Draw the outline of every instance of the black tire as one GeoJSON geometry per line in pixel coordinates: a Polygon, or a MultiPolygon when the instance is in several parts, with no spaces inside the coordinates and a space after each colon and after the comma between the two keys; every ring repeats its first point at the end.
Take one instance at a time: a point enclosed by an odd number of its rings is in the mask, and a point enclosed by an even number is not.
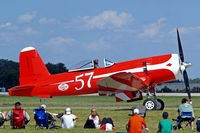
{"type": "Polygon", "coordinates": [[[143,106],[145,106],[147,110],[156,110],[157,106],[157,104],[156,100],[149,98],[150,99],[146,99],[143,103],[143,106]]]}
{"type": "Polygon", "coordinates": [[[156,110],[163,110],[165,106],[164,102],[160,99],[157,99],[157,106],[156,110]]]}

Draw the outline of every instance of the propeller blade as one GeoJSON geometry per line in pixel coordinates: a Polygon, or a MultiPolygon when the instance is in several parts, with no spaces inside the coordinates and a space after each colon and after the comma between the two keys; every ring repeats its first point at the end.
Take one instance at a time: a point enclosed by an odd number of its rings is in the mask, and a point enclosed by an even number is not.
{"type": "Polygon", "coordinates": [[[192,100],[190,90],[189,81],[188,77],[187,72],[185,69],[183,72],[183,76],[185,84],[186,90],[188,94],[188,97],[191,104],[192,102],[192,100]]]}
{"type": "Polygon", "coordinates": [[[178,45],[180,58],[183,63],[184,61],[184,56],[182,47],[180,38],[178,28],[177,29],[177,33],[178,45]]]}

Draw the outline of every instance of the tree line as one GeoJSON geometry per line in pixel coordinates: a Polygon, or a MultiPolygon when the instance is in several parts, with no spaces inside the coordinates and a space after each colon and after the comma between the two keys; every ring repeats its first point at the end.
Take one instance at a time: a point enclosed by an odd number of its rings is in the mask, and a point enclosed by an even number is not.
{"type": "MultiPolygon", "coordinates": [[[[0,88],[1,88],[5,87],[6,89],[6,90],[12,87],[19,85],[19,63],[14,61],[2,59],[0,59],[0,88]]],[[[47,63],[46,66],[50,73],[52,74],[56,74],[66,72],[68,71],[64,64],[62,63],[52,64],[54,63],[47,63]]]]}

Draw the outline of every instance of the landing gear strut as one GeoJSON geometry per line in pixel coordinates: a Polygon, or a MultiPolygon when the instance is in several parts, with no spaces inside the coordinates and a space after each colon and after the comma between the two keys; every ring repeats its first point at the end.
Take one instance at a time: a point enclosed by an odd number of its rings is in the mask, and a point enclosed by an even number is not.
{"type": "Polygon", "coordinates": [[[145,106],[147,110],[163,110],[165,105],[164,106],[164,102],[160,99],[158,99],[156,94],[156,90],[154,87],[154,94],[153,92],[154,99],[150,98],[150,93],[151,92],[147,91],[147,98],[145,101],[144,99],[143,106],[145,106]]]}

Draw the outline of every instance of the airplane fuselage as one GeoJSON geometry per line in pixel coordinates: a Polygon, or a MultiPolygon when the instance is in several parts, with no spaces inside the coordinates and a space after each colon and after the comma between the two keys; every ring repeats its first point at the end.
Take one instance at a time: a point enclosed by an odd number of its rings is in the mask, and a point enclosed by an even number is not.
{"type": "MultiPolygon", "coordinates": [[[[142,79],[145,83],[154,85],[165,82],[173,80],[179,79],[181,75],[180,64],[180,60],[178,54],[167,54],[169,55],[164,55],[145,58],[117,63],[109,67],[95,68],[96,69],[75,71],[58,74],[46,76],[36,79],[30,83],[24,84],[22,86],[30,86],[31,90],[21,89],[9,89],[9,95],[30,96],[48,97],[57,96],[61,96],[78,95],[85,94],[98,93],[98,89],[97,82],[102,79],[109,76],[117,73],[124,72],[131,73],[142,79]]],[[[134,92],[138,90],[133,89],[134,92]]]]}

